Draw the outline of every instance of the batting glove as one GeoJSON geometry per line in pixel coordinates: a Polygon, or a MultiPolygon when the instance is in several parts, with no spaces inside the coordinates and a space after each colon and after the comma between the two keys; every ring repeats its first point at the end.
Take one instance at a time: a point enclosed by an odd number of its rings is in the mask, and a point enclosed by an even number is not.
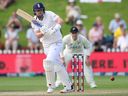
{"type": "Polygon", "coordinates": [[[56,24],[54,27],[49,29],[50,34],[52,34],[61,28],[61,25],[60,24],[56,24]]]}
{"type": "Polygon", "coordinates": [[[50,32],[49,31],[48,27],[43,25],[40,29],[40,30],[44,35],[46,32],[50,32]]]}

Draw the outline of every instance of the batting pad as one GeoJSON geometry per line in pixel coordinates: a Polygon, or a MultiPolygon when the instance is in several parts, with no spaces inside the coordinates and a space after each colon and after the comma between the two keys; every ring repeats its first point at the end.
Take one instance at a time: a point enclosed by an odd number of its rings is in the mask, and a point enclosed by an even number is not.
{"type": "Polygon", "coordinates": [[[55,85],[55,77],[54,66],[53,68],[54,65],[51,61],[45,60],[44,60],[43,64],[44,62],[44,67],[46,76],[47,84],[48,87],[53,87],[54,89],[55,85]]]}

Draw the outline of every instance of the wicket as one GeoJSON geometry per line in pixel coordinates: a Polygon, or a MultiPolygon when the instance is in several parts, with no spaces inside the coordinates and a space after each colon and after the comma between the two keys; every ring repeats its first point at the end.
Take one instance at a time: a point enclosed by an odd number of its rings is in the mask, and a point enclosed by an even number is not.
{"type": "Polygon", "coordinates": [[[84,91],[84,55],[82,54],[74,54],[73,53],[71,66],[72,70],[72,81],[74,92],[76,90],[78,92],[82,91],[83,93],[84,91]],[[76,75],[76,82],[75,79],[75,73],[76,75]]]}

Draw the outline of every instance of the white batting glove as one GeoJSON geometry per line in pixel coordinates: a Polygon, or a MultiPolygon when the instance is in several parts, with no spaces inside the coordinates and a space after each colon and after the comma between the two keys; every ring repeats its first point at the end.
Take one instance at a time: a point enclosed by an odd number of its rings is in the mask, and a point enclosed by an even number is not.
{"type": "Polygon", "coordinates": [[[49,30],[47,26],[43,25],[40,29],[40,31],[44,34],[47,32],[49,32],[49,30]]]}
{"type": "Polygon", "coordinates": [[[55,30],[57,30],[61,28],[61,25],[57,23],[54,27],[55,30]]]}
{"type": "Polygon", "coordinates": [[[61,25],[60,24],[56,24],[54,27],[49,29],[50,34],[53,34],[54,33],[61,28],[61,25]]]}

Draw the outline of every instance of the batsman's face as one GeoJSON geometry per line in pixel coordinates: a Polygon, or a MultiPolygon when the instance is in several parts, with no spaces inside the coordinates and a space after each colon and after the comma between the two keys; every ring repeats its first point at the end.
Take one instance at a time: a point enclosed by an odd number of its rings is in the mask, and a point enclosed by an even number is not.
{"type": "Polygon", "coordinates": [[[37,10],[35,10],[36,16],[39,17],[43,16],[43,10],[39,9],[37,10]]]}

